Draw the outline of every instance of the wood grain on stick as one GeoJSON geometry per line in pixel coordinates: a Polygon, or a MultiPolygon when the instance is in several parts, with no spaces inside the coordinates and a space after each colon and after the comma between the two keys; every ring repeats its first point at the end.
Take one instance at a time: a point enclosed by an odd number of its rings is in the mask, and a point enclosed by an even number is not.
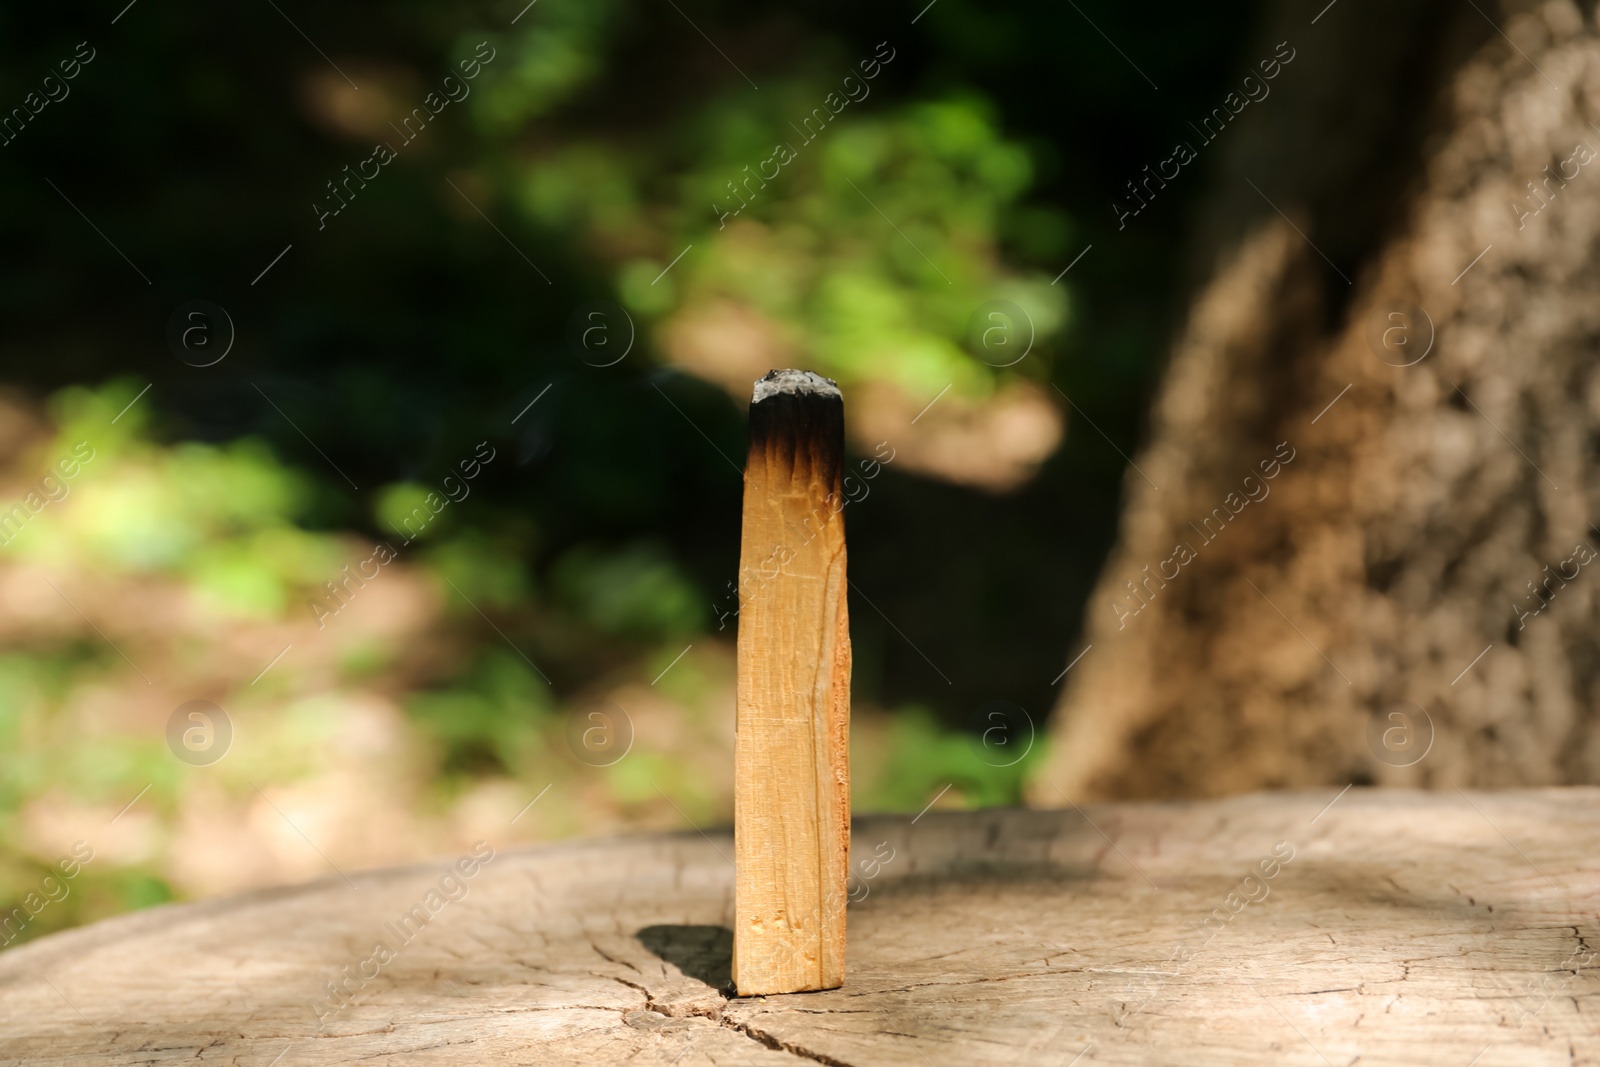
{"type": "Polygon", "coordinates": [[[849,845],[848,727],[851,660],[846,603],[846,551],[842,514],[843,402],[835,383],[807,371],[775,371],[756,383],[750,414],[750,445],[745,477],[741,546],[735,797],[736,914],[732,976],[740,996],[837,988],[844,979],[846,887],[849,845]]]}

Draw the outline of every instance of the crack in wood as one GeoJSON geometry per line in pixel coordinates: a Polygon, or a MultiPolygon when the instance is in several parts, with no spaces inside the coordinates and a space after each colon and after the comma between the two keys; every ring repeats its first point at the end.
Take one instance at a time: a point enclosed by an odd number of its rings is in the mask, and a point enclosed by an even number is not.
{"type": "Polygon", "coordinates": [[[855,1067],[850,1063],[783,1040],[769,1033],[757,1029],[748,1023],[743,1023],[724,1017],[721,1021],[723,1026],[742,1034],[748,1038],[774,1050],[783,1051],[831,1067],[855,1067]]]}

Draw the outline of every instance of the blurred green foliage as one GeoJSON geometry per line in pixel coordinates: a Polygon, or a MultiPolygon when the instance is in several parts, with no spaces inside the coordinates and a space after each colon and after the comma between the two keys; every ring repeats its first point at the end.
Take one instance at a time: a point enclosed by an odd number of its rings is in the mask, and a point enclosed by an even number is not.
{"type": "Polygon", "coordinates": [[[981,735],[948,730],[927,709],[911,706],[894,716],[881,747],[888,759],[868,780],[868,785],[852,799],[866,811],[915,811],[949,786],[966,806],[977,807],[1018,804],[1024,780],[1031,768],[1045,761],[1046,746],[1039,736],[1019,754],[1002,747],[985,748],[981,735]]]}
{"type": "Polygon", "coordinates": [[[248,805],[260,786],[322,781],[348,759],[361,701],[393,701],[406,718],[381,775],[416,813],[458,814],[487,782],[533,792],[550,782],[589,799],[528,816],[548,836],[650,821],[671,793],[670,823],[728,818],[715,745],[732,631],[712,625],[737,566],[742,400],[672,367],[671,329],[734,306],[758,318],[774,348],[853,387],[889,386],[924,400],[944,389],[978,403],[1015,380],[1060,386],[1116,443],[1069,422],[1066,442],[1021,490],[996,495],[891,466],[849,516],[855,601],[858,807],[917,810],[948,783],[951,803],[1012,803],[1037,753],[998,769],[961,726],[983,700],[1015,699],[1042,725],[1089,586],[1112,536],[1123,470],[1181,289],[1174,249],[1202,179],[1176,185],[1134,230],[1119,234],[1107,202],[1180,124],[1184,99],[1212,99],[1256,9],[1242,4],[1230,16],[1173,2],[1092,13],[1163,85],[1159,95],[1067,5],[983,6],[963,0],[901,6],[582,3],[436,5],[410,1],[313,9],[133,7],[119,18],[33,4],[0,10],[0,97],[10,106],[81,39],[98,58],[5,149],[0,191],[6,202],[5,383],[48,401],[55,435],[15,460],[23,484],[81,440],[95,448],[66,500],[35,517],[0,557],[72,572],[152,630],[133,659],[242,709],[241,746],[203,779],[168,753],[157,719],[108,713],[98,693],[130,679],[119,652],[90,637],[28,631],[0,654],[0,907],[28,892],[55,859],[37,823],[58,809],[119,807],[141,789],[154,821],[144,851],[89,864],[70,897],[41,914],[33,933],[171,897],[174,841],[205,804],[248,805]],[[326,620],[327,663],[287,660],[259,679],[233,646],[313,618],[307,602],[381,540],[431,594],[448,633],[404,647],[341,616],[326,620]],[[465,101],[446,111],[322,230],[311,202],[480,40],[497,50],[465,101]],[[632,687],[672,707],[672,726],[605,769],[566,760],[566,722],[603,693],[632,687]],[[224,305],[239,329],[228,359],[205,369],[180,363],[163,338],[174,308],[197,297],[224,305]],[[593,299],[626,306],[638,330],[633,352],[614,368],[587,367],[566,340],[573,311],[593,299]],[[1039,335],[1029,360],[1002,370],[977,357],[966,333],[974,310],[997,298],[1025,307],[1039,335]],[[484,439],[499,456],[408,545],[404,523],[484,439]],[[883,41],[895,56],[813,139],[796,129],[883,41]],[[734,218],[732,192],[781,142],[795,153],[734,218]],[[191,596],[220,622],[186,629],[171,597],[191,596]]]}
{"type": "Polygon", "coordinates": [[[442,776],[526,772],[535,761],[533,749],[542,739],[529,726],[529,718],[551,717],[554,709],[545,684],[515,654],[501,649],[484,649],[455,687],[415,694],[408,702],[408,709],[422,731],[437,742],[439,752],[438,773],[442,776]]]}
{"type": "Polygon", "coordinates": [[[700,593],[663,549],[645,544],[606,552],[588,544],[572,549],[555,562],[550,573],[553,589],[572,613],[604,635],[648,639],[693,635],[702,629],[707,615],[700,593]]]}
{"type": "Polygon", "coordinates": [[[23,559],[132,573],[179,574],[220,605],[240,615],[273,616],[285,611],[291,587],[317,583],[339,567],[338,553],[329,539],[304,532],[296,523],[313,491],[311,479],[277,461],[264,441],[246,438],[218,445],[184,442],[165,447],[143,437],[149,407],[132,406],[114,425],[111,420],[134,400],[139,389],[125,380],[100,391],[77,387],[57,393],[49,407],[58,427],[55,439],[41,451],[47,462],[74,454],[74,447],[87,442],[93,456],[67,484],[69,494],[94,487],[87,504],[73,507],[71,522],[32,521],[5,548],[23,559]]]}

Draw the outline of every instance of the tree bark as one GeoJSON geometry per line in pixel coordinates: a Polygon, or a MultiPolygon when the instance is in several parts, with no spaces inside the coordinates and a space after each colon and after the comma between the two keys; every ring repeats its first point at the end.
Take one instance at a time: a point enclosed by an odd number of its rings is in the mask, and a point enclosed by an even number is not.
{"type": "Polygon", "coordinates": [[[1600,1064],[1593,1014],[1600,997],[1592,905],[1600,890],[1590,844],[1600,836],[1600,788],[1481,794],[1359,790],[1055,811],[1002,810],[857,820],[849,970],[840,990],[753,998],[728,996],[734,880],[728,831],[584,842],[497,853],[464,876],[451,860],[121,916],[0,953],[0,1064],[230,1064],[290,1067],[358,1062],[419,1064],[944,1065],[1190,1064],[1207,1067],[1332,1063],[1432,1065],[1600,1064]],[[367,966],[377,941],[392,945],[392,958],[367,966]],[[329,982],[348,985],[331,1009],[329,982]]]}
{"type": "Polygon", "coordinates": [[[1379,6],[1355,0],[1325,10],[1313,26],[1306,11],[1281,12],[1269,40],[1288,39],[1299,55],[1219,145],[1217,188],[1196,244],[1222,251],[1198,292],[1153,409],[1149,442],[1130,471],[1120,538],[1087,609],[1086,654],[1068,675],[1054,718],[1052,756],[1029,789],[1038,804],[1091,797],[1212,796],[1254,789],[1354,783],[1483,787],[1600,781],[1598,578],[1579,559],[1600,546],[1587,500],[1598,488],[1590,468],[1600,437],[1600,304],[1600,164],[1580,161],[1600,147],[1600,44],[1591,16],[1568,2],[1379,6]]]}

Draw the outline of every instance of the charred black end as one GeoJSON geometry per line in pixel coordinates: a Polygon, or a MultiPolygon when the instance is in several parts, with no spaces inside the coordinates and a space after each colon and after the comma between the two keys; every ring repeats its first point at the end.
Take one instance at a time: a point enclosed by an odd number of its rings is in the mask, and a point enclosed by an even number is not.
{"type": "Polygon", "coordinates": [[[833,492],[839,492],[844,458],[844,422],[842,397],[835,383],[807,371],[773,371],[757,382],[750,410],[750,460],[790,469],[795,477],[811,479],[833,492]]]}

